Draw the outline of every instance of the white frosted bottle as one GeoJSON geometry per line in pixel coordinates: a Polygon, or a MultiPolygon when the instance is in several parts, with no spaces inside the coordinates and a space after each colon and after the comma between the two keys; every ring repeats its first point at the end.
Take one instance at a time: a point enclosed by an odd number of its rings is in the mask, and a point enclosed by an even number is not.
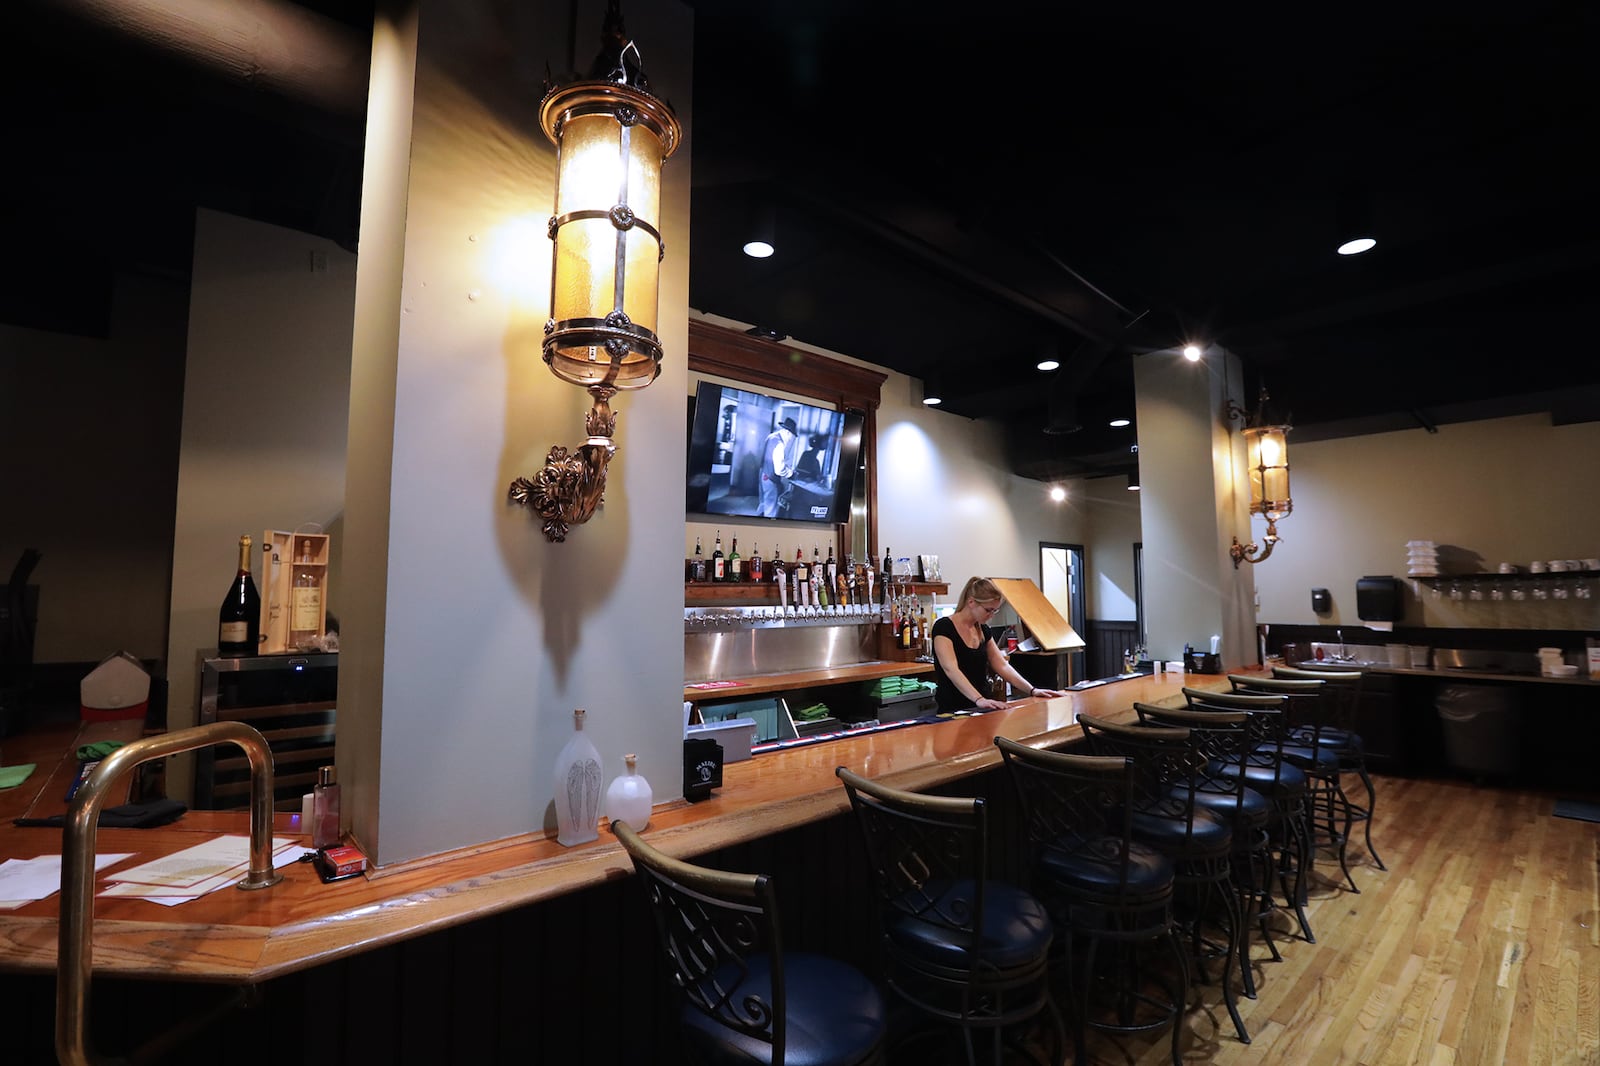
{"type": "Polygon", "coordinates": [[[636,831],[642,831],[648,825],[653,798],[651,789],[646,779],[636,772],[637,755],[627,753],[624,757],[626,772],[614,778],[607,790],[605,809],[608,819],[613,823],[620,821],[625,822],[636,831]]]}
{"type": "Polygon", "coordinates": [[[556,762],[554,779],[555,793],[554,799],[558,826],[558,843],[569,847],[597,839],[602,771],[599,753],[583,732],[586,711],[577,708],[574,712],[574,735],[563,748],[556,762]]]}

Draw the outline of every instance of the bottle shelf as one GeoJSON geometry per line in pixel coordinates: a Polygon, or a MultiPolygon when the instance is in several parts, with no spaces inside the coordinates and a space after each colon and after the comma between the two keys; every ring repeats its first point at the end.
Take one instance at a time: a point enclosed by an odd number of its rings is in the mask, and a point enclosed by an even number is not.
{"type": "MultiPolygon", "coordinates": [[[[772,582],[707,582],[685,584],[685,606],[775,605],[780,602],[777,585],[772,582]]],[[[910,582],[905,586],[909,592],[918,595],[947,595],[950,587],[944,582],[910,582]]],[[[881,589],[874,585],[874,599],[881,600],[881,589]]]]}

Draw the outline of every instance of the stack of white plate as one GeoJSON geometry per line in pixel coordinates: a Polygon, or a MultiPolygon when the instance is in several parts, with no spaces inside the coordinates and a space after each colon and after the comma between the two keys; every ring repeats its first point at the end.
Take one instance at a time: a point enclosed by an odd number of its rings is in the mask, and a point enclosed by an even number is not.
{"type": "Polygon", "coordinates": [[[1418,577],[1425,576],[1439,576],[1437,543],[1430,540],[1411,540],[1406,542],[1408,558],[1408,576],[1418,577]]]}

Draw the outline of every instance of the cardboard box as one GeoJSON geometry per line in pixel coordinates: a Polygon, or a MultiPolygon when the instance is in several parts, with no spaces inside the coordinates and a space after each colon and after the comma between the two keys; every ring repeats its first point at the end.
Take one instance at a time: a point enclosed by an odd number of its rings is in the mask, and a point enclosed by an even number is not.
{"type": "Polygon", "coordinates": [[[320,641],[326,630],[326,596],[330,538],[327,534],[266,530],[262,539],[262,561],[258,584],[261,597],[261,653],[268,654],[296,650],[321,650],[320,641]]]}

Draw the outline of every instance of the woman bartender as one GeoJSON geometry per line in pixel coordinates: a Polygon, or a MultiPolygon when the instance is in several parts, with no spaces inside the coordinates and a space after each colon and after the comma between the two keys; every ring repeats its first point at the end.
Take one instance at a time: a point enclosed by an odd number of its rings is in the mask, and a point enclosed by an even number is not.
{"type": "Polygon", "coordinates": [[[936,621],[932,628],[937,704],[941,711],[974,707],[985,710],[1006,707],[1006,702],[988,698],[984,693],[989,672],[993,672],[1030,696],[1052,698],[1064,695],[1060,691],[1035,687],[1015,670],[1000,651],[987,624],[1004,604],[1002,593],[989,579],[974,576],[965,584],[953,613],[936,621]]]}

